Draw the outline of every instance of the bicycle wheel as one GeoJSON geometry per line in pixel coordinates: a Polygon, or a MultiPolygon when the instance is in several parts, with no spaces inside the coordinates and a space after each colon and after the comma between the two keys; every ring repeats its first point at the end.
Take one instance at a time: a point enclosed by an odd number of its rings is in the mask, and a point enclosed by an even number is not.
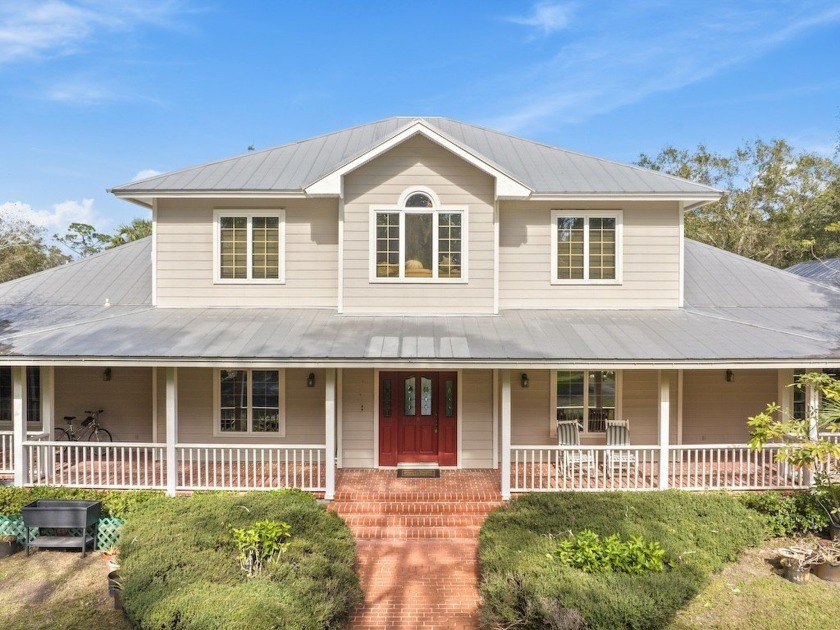
{"type": "Polygon", "coordinates": [[[93,441],[100,442],[111,442],[113,441],[111,433],[107,430],[103,428],[96,428],[92,436],[93,441]]]}
{"type": "MultiPolygon", "coordinates": [[[[75,440],[68,430],[59,428],[55,430],[55,441],[70,442],[75,440]]],[[[69,446],[63,447],[56,448],[54,454],[57,461],[68,461],[70,454],[69,446]]]]}
{"type": "Polygon", "coordinates": [[[55,441],[72,441],[72,437],[66,429],[59,428],[55,430],[55,441]]]}

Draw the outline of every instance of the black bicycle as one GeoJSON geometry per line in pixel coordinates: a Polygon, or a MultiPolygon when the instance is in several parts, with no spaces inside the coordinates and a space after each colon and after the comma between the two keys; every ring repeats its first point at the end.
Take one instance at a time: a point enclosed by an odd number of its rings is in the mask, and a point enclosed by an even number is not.
{"type": "Polygon", "coordinates": [[[77,416],[64,416],[64,419],[68,425],[67,429],[61,428],[55,430],[55,436],[57,441],[76,441],[99,442],[112,442],[113,440],[111,433],[100,425],[99,420],[99,416],[105,411],[101,409],[97,411],[84,411],[89,415],[81,422],[81,426],[77,433],[73,423],[77,416]]]}

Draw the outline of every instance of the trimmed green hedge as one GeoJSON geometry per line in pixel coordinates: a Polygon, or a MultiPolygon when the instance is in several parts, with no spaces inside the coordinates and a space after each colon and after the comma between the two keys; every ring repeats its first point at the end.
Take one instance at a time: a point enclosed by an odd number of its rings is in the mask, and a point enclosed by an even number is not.
{"type": "Polygon", "coordinates": [[[37,486],[30,488],[20,488],[8,486],[0,486],[0,515],[15,515],[20,514],[23,506],[39,499],[98,500],[102,500],[102,517],[108,516],[123,519],[138,506],[164,494],[160,491],[150,491],[96,490],[64,487],[58,486],[37,486]]]}
{"type": "Polygon", "coordinates": [[[829,521],[827,513],[820,505],[815,494],[810,491],[800,491],[786,494],[776,491],[742,493],[739,498],[745,506],[756,511],[764,516],[769,534],[775,536],[787,536],[811,533],[820,533],[828,529],[829,521]]]}
{"type": "Polygon", "coordinates": [[[717,493],[686,493],[672,491],[644,493],[583,493],[529,494],[491,513],[481,529],[479,555],[481,566],[482,621],[486,627],[549,628],[663,628],[678,610],[697,593],[711,572],[736,559],[742,550],[761,541],[765,530],[762,517],[746,508],[736,497],[717,493]],[[663,547],[672,566],[663,571],[634,576],[620,573],[590,574],[561,564],[554,553],[559,537],[589,529],[605,537],[617,532],[623,539],[638,535],[663,547]]]}
{"type": "Polygon", "coordinates": [[[354,571],[354,540],[341,518],[323,508],[311,495],[296,491],[240,493],[198,493],[191,497],[157,498],[138,507],[124,526],[121,549],[124,610],[137,628],[237,629],[241,628],[335,628],[344,626],[354,605],[363,598],[358,578],[354,571]],[[288,547],[279,562],[266,564],[259,577],[249,578],[240,567],[232,528],[250,527],[262,519],[288,522],[292,532],[288,547]]]}

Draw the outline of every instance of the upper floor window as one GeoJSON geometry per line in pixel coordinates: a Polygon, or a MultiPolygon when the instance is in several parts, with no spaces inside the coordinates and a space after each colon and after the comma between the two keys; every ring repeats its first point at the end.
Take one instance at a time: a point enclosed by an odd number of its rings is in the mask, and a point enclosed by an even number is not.
{"type": "Polygon", "coordinates": [[[442,207],[431,191],[412,189],[403,195],[400,203],[393,207],[373,208],[372,213],[371,258],[372,262],[371,281],[465,281],[467,256],[466,233],[466,208],[442,207]]]}
{"type": "Polygon", "coordinates": [[[215,278],[216,282],[256,282],[275,283],[284,281],[283,250],[285,219],[283,210],[237,211],[219,211],[215,212],[216,246],[215,278]]]}
{"type": "Polygon", "coordinates": [[[622,217],[619,211],[577,211],[556,210],[552,212],[552,283],[619,283],[621,279],[621,253],[622,217]]]}

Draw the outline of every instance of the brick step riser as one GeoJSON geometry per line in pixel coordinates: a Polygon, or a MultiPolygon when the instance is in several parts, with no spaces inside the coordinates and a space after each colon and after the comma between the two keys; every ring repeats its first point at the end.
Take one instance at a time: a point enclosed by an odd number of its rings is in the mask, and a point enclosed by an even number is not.
{"type": "Polygon", "coordinates": [[[401,502],[412,503],[481,503],[488,502],[501,503],[501,496],[494,493],[458,494],[450,493],[371,493],[349,492],[337,492],[334,498],[334,502],[342,502],[397,503],[401,502]]]}
{"type": "Polygon", "coordinates": [[[328,509],[339,514],[343,517],[354,515],[388,514],[399,515],[481,515],[485,516],[501,504],[497,502],[466,502],[460,503],[454,502],[424,503],[388,502],[341,502],[337,501],[329,504],[328,509]]]}
{"type": "Polygon", "coordinates": [[[399,539],[403,540],[414,539],[476,539],[480,528],[476,526],[442,527],[403,527],[399,526],[379,527],[368,527],[359,526],[350,528],[357,539],[399,539]]]}
{"type": "Polygon", "coordinates": [[[352,515],[343,517],[348,526],[352,528],[357,527],[407,527],[414,528],[437,527],[481,527],[486,517],[473,515],[461,516],[452,515],[442,516],[410,516],[388,515],[352,515]]]}

